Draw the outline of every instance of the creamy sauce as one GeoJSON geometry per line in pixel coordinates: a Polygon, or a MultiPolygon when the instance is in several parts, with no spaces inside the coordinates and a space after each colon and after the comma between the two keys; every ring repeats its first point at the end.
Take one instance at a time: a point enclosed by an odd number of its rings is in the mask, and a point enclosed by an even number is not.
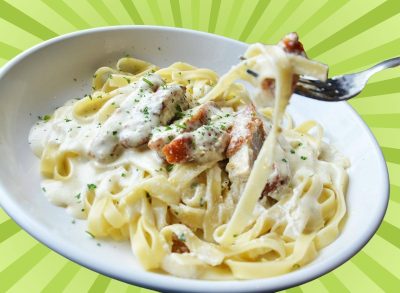
{"type": "Polygon", "coordinates": [[[187,102],[185,101],[184,92],[181,87],[177,85],[165,86],[163,80],[159,76],[152,74],[141,80],[133,90],[133,91],[120,105],[116,105],[116,110],[99,130],[91,146],[91,153],[97,158],[103,160],[115,155],[117,153],[119,145],[125,148],[137,147],[147,143],[150,138],[152,130],[159,125],[165,125],[175,116],[177,107],[183,108],[187,108],[187,102]]]}

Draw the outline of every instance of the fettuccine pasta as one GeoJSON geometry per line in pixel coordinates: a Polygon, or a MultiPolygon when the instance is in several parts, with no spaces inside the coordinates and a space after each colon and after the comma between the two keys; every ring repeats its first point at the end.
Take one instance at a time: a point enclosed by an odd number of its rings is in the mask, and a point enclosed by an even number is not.
{"type": "Polygon", "coordinates": [[[316,258],[318,251],[333,241],[340,232],[340,225],[346,213],[345,194],[349,161],[323,140],[323,127],[314,120],[295,125],[285,110],[299,75],[306,75],[319,79],[326,79],[327,66],[306,58],[304,51],[295,34],[289,34],[276,46],[258,44],[250,45],[241,62],[220,78],[214,71],[179,62],[164,68],[130,57],[120,59],[115,68],[101,67],[93,75],[93,92],[80,99],[72,99],[52,114],[43,116],[32,128],[29,139],[32,150],[40,160],[43,192],[52,203],[63,207],[75,218],[86,219],[88,232],[96,238],[110,238],[130,241],[134,255],[146,270],[161,270],[180,277],[217,280],[265,278],[287,273],[300,268],[316,258]],[[259,88],[257,93],[251,96],[239,79],[259,88]]]}

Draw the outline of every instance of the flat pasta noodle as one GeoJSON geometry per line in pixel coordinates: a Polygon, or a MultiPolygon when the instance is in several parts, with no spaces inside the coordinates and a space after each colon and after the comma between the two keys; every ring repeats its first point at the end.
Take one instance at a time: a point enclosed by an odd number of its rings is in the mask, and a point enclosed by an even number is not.
{"type": "Polygon", "coordinates": [[[66,208],[73,217],[87,220],[87,231],[97,239],[110,238],[120,241],[130,240],[134,255],[146,270],[161,270],[180,277],[216,280],[265,278],[284,274],[303,267],[317,257],[318,251],[331,243],[338,235],[346,213],[345,195],[348,181],[346,170],[350,163],[324,140],[323,128],[318,122],[310,120],[297,125],[285,111],[298,75],[307,75],[319,79],[326,79],[327,67],[282,47],[255,44],[250,46],[244,55],[244,59],[221,78],[212,70],[177,61],[165,69],[129,56],[119,59],[115,68],[101,67],[94,73],[92,84],[93,92],[80,99],[70,100],[51,115],[34,125],[30,134],[31,148],[40,159],[40,168],[43,178],[41,189],[52,203],[66,208]],[[260,89],[255,95],[250,95],[245,86],[236,80],[242,80],[260,89]],[[262,130],[258,137],[251,137],[256,125],[262,130]],[[161,138],[151,147],[151,139],[156,136],[161,138]],[[248,69],[257,72],[257,78],[248,74],[248,69]],[[249,110],[252,124],[245,124],[249,110]],[[235,144],[231,145],[235,135],[240,135],[235,144]],[[246,127],[240,131],[241,122],[246,127]],[[218,155],[206,157],[213,152],[218,155]],[[164,148],[173,144],[175,148],[164,148]]]}

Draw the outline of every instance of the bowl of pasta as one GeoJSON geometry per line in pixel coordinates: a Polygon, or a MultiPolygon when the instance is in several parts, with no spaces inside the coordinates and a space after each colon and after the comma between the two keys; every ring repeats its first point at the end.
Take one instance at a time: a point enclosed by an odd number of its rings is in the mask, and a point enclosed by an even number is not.
{"type": "Polygon", "coordinates": [[[146,26],[123,26],[101,28],[73,33],[50,40],[28,50],[10,61],[0,72],[0,162],[0,204],[19,225],[34,237],[55,251],[80,264],[105,275],[133,284],[161,291],[186,292],[260,292],[280,290],[306,282],[332,270],[346,261],[361,249],[374,234],[384,215],[388,200],[388,177],[386,165],[377,142],[364,122],[346,102],[326,103],[292,95],[298,76],[304,75],[323,80],[327,75],[327,65],[308,59],[296,33],[287,34],[277,45],[246,44],[219,36],[182,29],[146,26]]]}

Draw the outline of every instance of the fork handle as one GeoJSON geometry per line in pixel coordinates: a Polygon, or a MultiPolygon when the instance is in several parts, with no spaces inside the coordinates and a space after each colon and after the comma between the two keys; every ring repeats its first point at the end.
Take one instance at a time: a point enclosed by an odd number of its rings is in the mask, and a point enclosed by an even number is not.
{"type": "Polygon", "coordinates": [[[400,66],[400,57],[394,57],[396,58],[392,58],[379,63],[367,70],[368,71],[370,72],[370,75],[372,75],[382,70],[395,67],[400,66]]]}

